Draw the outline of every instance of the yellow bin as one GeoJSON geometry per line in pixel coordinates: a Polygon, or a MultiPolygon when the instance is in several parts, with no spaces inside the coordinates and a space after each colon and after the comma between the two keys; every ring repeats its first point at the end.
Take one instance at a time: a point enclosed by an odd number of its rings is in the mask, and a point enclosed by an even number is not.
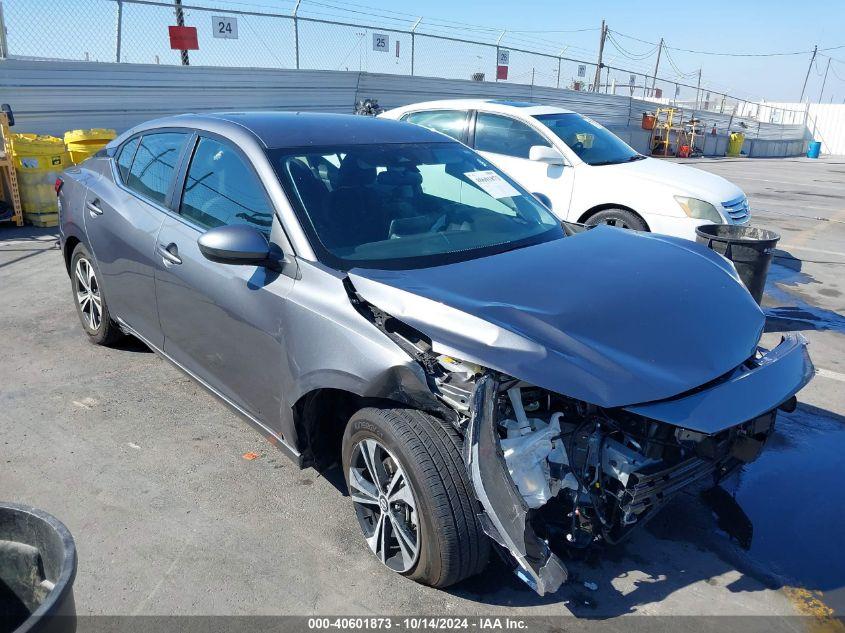
{"type": "Polygon", "coordinates": [[[70,158],[63,141],[56,137],[31,134],[11,134],[11,152],[17,175],[22,208],[26,221],[39,226],[55,226],[58,220],[56,195],[54,186],[57,178],[62,171],[71,165],[70,158]]]}
{"type": "Polygon", "coordinates": [[[729,139],[727,152],[727,156],[732,157],[739,157],[741,154],[741,150],[744,143],[745,137],[744,133],[731,133],[729,139]]]}
{"type": "Polygon", "coordinates": [[[64,134],[64,142],[66,145],[73,163],[77,164],[96,153],[110,141],[116,137],[116,131],[112,129],[108,129],[94,128],[96,129],[82,130],[83,129],[69,131],[64,134]]]}

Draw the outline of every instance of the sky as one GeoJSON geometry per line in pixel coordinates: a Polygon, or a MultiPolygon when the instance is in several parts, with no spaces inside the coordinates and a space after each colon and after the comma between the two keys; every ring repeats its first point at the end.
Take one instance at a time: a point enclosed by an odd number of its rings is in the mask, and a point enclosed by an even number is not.
{"type": "MultiPolygon", "coordinates": [[[[304,68],[410,73],[410,36],[389,28],[408,31],[419,16],[418,32],[495,42],[503,30],[502,48],[539,50],[595,64],[603,18],[611,33],[605,45],[603,62],[615,68],[603,77],[604,84],[640,96],[649,82],[642,75],[653,73],[659,38],[666,38],[658,75],[671,81],[656,84],[671,98],[675,81],[689,85],[678,89],[680,99],[694,99],[700,68],[702,89],[754,100],[797,102],[809,67],[805,100],[818,101],[828,60],[833,55],[821,101],[845,102],[845,0],[768,1],[710,0],[705,3],[674,3],[662,14],[659,3],[628,0],[521,0],[365,0],[361,3],[344,0],[302,0],[299,16],[371,24],[389,36],[389,51],[373,51],[374,30],[300,21],[300,64],[304,68]],[[800,54],[757,57],[732,56],[737,53],[767,54],[800,51],[800,54]],[[821,51],[810,67],[811,50],[816,43],[820,49],[842,46],[838,50],[821,51]],[[678,49],[731,54],[717,55],[688,52],[678,49]]],[[[98,61],[115,61],[116,0],[2,0],[9,48],[13,55],[98,61]]],[[[191,64],[290,68],[296,66],[292,20],[238,14],[238,40],[213,37],[213,18],[227,11],[275,11],[289,16],[297,0],[185,0],[185,24],[197,27],[201,50],[191,52],[191,64]],[[207,11],[192,8],[192,4],[216,9],[207,11]]],[[[169,50],[167,26],[176,23],[172,7],[123,3],[121,60],[142,63],[180,63],[179,53],[169,50]]],[[[489,81],[496,73],[495,48],[446,42],[419,35],[415,40],[415,74],[467,78],[481,71],[489,81]]],[[[559,68],[556,59],[510,51],[509,81],[566,87],[593,77],[594,67],[579,68],[579,61],[564,61],[559,68]]]]}
{"type": "MultiPolygon", "coordinates": [[[[412,0],[366,0],[368,6],[511,30],[553,31],[592,28],[597,30],[581,33],[533,33],[525,35],[552,40],[579,48],[569,52],[597,52],[601,20],[605,18],[610,29],[652,42],[664,37],[670,47],[719,52],[755,52],[811,51],[816,43],[820,48],[845,45],[845,0],[808,0],[803,2],[775,0],[709,0],[705,2],[665,2],[666,10],[661,12],[661,2],[625,0],[586,1],[558,0],[503,1],[453,0],[428,0],[424,3],[412,0]]],[[[709,81],[718,89],[731,88],[742,95],[781,101],[798,101],[811,55],[758,58],[741,58],[697,55],[670,50],[671,56],[682,72],[692,72],[701,67],[703,80],[709,81]]],[[[831,71],[828,75],[823,101],[842,103],[845,98],[845,81],[836,78],[831,71]]],[[[827,59],[820,56],[810,73],[807,91],[817,102],[827,59]]],[[[611,45],[606,46],[606,58],[616,58],[616,63],[654,69],[654,54],[641,61],[627,59],[611,45]]],[[[654,47],[617,36],[617,41],[636,57],[654,47]]],[[[845,47],[828,53],[844,61],[831,63],[834,72],[845,80],[845,52],[845,47]]],[[[673,72],[663,58],[661,73],[673,72]]]]}

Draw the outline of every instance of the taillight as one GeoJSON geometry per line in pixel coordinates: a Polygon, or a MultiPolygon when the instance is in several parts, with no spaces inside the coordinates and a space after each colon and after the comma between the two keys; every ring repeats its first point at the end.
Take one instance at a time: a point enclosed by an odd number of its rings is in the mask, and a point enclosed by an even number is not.
{"type": "Polygon", "coordinates": [[[59,177],[60,178],[56,178],[54,185],[54,189],[56,193],[57,197],[58,196],[63,185],[63,180],[59,177]]]}

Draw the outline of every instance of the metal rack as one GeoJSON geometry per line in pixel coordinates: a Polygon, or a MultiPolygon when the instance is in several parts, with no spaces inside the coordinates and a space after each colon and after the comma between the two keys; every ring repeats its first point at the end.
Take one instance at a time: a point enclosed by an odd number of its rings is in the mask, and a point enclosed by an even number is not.
{"type": "Polygon", "coordinates": [[[2,137],[0,141],[0,199],[4,200],[12,206],[13,214],[7,221],[13,221],[18,227],[23,226],[24,221],[17,178],[11,151],[11,135],[7,112],[0,112],[0,133],[2,137]]]}

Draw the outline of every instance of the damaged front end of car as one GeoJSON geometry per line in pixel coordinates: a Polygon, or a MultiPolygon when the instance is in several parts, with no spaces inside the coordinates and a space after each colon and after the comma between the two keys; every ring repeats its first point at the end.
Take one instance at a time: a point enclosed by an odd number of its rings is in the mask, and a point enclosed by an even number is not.
{"type": "MultiPolygon", "coordinates": [[[[756,460],[773,431],[778,407],[789,410],[795,406],[794,393],[812,377],[812,366],[802,337],[788,337],[772,353],[789,366],[789,374],[798,379],[769,384],[774,400],[765,411],[736,424],[725,415],[726,422],[704,432],[652,419],[622,408],[610,410],[546,391],[488,371],[478,376],[465,436],[465,460],[475,491],[485,514],[483,525],[489,536],[511,554],[517,565],[517,574],[540,595],[553,592],[568,578],[562,559],[576,549],[619,542],[652,517],[675,494],[695,484],[715,485],[743,464],[756,460]]],[[[761,350],[759,360],[742,367],[709,389],[723,389],[770,366],[761,350]]]]}
{"type": "Polygon", "coordinates": [[[427,410],[450,421],[464,438],[464,459],[486,532],[514,562],[518,575],[541,595],[555,591],[568,577],[563,560],[575,550],[620,541],[653,516],[673,495],[694,485],[714,485],[742,465],[755,460],[773,432],[778,408],[792,410],[796,394],[815,373],[801,334],[787,334],[771,351],[759,347],[765,316],[730,268],[715,253],[695,244],[600,227],[583,234],[490,258],[483,258],[432,268],[403,271],[351,270],[345,284],[355,309],[419,363],[439,410],[427,410]]]}
{"type": "Polygon", "coordinates": [[[563,560],[576,549],[619,542],[653,516],[673,495],[695,484],[716,484],[743,464],[755,461],[773,431],[778,407],[789,410],[795,406],[794,394],[810,380],[814,371],[802,335],[787,335],[773,351],[760,348],[746,362],[714,381],[673,398],[641,405],[603,407],[537,387],[505,374],[441,353],[428,337],[361,298],[350,283],[347,288],[357,309],[423,366],[432,393],[442,405],[438,415],[447,416],[464,437],[464,461],[482,512],[479,517],[486,534],[513,558],[516,574],[541,595],[555,592],[569,576],[563,560]]]}

